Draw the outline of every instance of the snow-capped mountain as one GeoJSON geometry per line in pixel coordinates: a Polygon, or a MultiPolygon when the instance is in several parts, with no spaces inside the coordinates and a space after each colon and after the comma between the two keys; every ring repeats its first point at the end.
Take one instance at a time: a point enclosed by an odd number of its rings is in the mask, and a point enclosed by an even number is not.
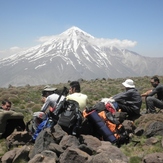
{"type": "Polygon", "coordinates": [[[0,59],[0,75],[1,73],[0,87],[6,87],[10,84],[16,86],[26,85],[55,84],[68,81],[77,80],[80,78],[87,80],[99,78],[109,78],[130,77],[141,76],[150,75],[148,76],[157,75],[163,75],[163,58],[156,58],[144,57],[126,49],[120,49],[116,47],[112,46],[108,46],[107,42],[108,40],[96,38],[76,27],[73,27],[60,34],[55,36],[46,42],[40,45],[31,48],[27,50],[20,53],[15,54],[7,58],[0,59]]]}

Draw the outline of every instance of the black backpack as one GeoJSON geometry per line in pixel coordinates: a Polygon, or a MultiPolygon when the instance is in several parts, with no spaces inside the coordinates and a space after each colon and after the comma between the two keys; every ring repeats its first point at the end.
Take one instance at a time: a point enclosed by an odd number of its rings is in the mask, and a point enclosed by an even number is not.
{"type": "Polygon", "coordinates": [[[79,109],[79,105],[78,102],[77,102],[73,100],[65,100],[61,102],[58,107],[59,107],[58,121],[57,123],[61,126],[63,130],[67,132],[69,134],[76,135],[80,134],[78,132],[78,130],[81,124],[82,120],[83,119],[82,114],[79,109]]]}

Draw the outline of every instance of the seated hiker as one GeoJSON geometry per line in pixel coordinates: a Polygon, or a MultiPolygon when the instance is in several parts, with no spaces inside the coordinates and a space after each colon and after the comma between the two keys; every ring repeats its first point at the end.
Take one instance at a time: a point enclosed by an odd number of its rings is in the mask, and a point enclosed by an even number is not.
{"type": "MultiPolygon", "coordinates": [[[[48,86],[46,86],[42,92],[42,102],[44,103],[42,107],[40,112],[35,112],[33,115],[33,126],[32,126],[34,130],[34,137],[36,138],[38,134],[42,129],[46,123],[47,121],[47,117],[48,119],[47,115],[49,112],[48,107],[52,113],[54,111],[57,104],[57,101],[59,97],[60,93],[60,91],[56,88],[52,88],[48,86]]],[[[62,95],[59,100],[58,103],[64,99],[65,97],[66,96],[62,95]]]]}
{"type": "Polygon", "coordinates": [[[153,76],[150,81],[152,86],[153,86],[153,89],[150,90],[140,95],[143,97],[145,97],[146,105],[146,109],[147,109],[146,113],[156,113],[156,108],[163,109],[163,85],[160,84],[160,81],[158,77],[157,76],[153,76]],[[157,97],[153,96],[156,95],[157,95],[157,97]]]}
{"type": "Polygon", "coordinates": [[[14,111],[10,110],[12,105],[12,103],[8,100],[6,99],[2,101],[2,104],[0,108],[0,136],[1,138],[5,138],[9,136],[15,129],[18,131],[24,131],[25,129],[25,124],[23,120],[24,117],[22,113],[18,113],[14,111]]]}
{"type": "Polygon", "coordinates": [[[50,127],[55,124],[56,124],[58,119],[57,117],[54,117],[54,112],[61,101],[63,101],[68,92],[66,87],[64,87],[64,91],[60,92],[58,89],[49,87],[46,87],[42,92],[42,102],[44,103],[42,107],[40,112],[35,112],[33,115],[33,117],[32,122],[33,122],[32,126],[28,127],[28,132],[29,130],[32,135],[32,138],[34,142],[35,140],[42,129],[46,127],[50,127]],[[55,118],[55,122],[54,123],[54,118],[55,118]]]}
{"type": "Polygon", "coordinates": [[[82,119],[82,115],[81,110],[83,110],[86,108],[87,100],[87,95],[81,93],[80,84],[78,81],[72,81],[70,84],[69,94],[67,96],[64,101],[60,103],[60,105],[55,112],[55,115],[58,115],[59,119],[58,118],[58,123],[62,128],[65,131],[69,134],[76,135],[74,136],[79,135],[79,130],[77,130],[81,127],[82,119]]]}
{"type": "MultiPolygon", "coordinates": [[[[43,101],[44,103],[41,109],[42,112],[46,112],[49,107],[53,108],[54,110],[57,104],[57,101],[61,92],[56,88],[52,88],[48,87],[49,88],[45,88],[42,92],[42,96],[44,100],[43,101]]],[[[62,95],[58,103],[64,99],[65,98],[65,94],[63,95],[62,95]]]]}
{"type": "Polygon", "coordinates": [[[72,81],[70,84],[69,95],[67,95],[66,99],[69,100],[73,100],[78,102],[79,104],[80,109],[83,110],[86,108],[87,103],[87,99],[88,99],[87,95],[86,95],[82,93],[81,92],[80,83],[77,81],[72,81]]]}
{"type": "Polygon", "coordinates": [[[133,120],[138,117],[140,116],[140,111],[142,103],[142,99],[141,96],[135,87],[134,82],[133,80],[129,79],[126,80],[126,81],[121,84],[125,87],[125,91],[113,96],[112,99],[116,102],[117,102],[119,110],[120,108],[122,112],[127,112],[128,116],[128,119],[133,120]]]}

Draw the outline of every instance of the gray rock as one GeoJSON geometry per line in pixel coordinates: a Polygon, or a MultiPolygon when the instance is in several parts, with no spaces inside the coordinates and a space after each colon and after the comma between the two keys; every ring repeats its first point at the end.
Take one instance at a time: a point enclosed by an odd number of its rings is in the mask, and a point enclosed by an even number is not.
{"type": "Polygon", "coordinates": [[[69,135],[65,135],[62,139],[59,144],[64,150],[69,147],[74,147],[75,148],[79,146],[80,144],[78,140],[75,136],[69,135]]]}
{"type": "Polygon", "coordinates": [[[9,151],[4,154],[1,160],[2,163],[9,163],[13,162],[13,163],[21,160],[25,160],[28,161],[29,159],[28,155],[30,150],[30,147],[29,147],[25,145],[26,146],[24,146],[20,148],[14,148],[14,149],[9,151]]]}
{"type": "Polygon", "coordinates": [[[91,156],[90,156],[86,153],[80,150],[81,149],[75,149],[70,147],[66,149],[64,153],[60,156],[60,163],[90,163],[92,159],[91,156]]]}
{"type": "Polygon", "coordinates": [[[90,135],[81,135],[79,139],[80,143],[83,144],[84,144],[90,147],[94,150],[96,151],[97,147],[99,147],[101,145],[101,141],[95,137],[94,137],[90,135]]]}
{"type": "Polygon", "coordinates": [[[31,160],[36,154],[38,154],[42,152],[42,151],[48,149],[49,145],[54,142],[54,141],[49,129],[45,129],[41,131],[36,139],[34,146],[29,156],[31,160]]]}
{"type": "Polygon", "coordinates": [[[146,129],[145,132],[146,137],[151,137],[155,135],[161,135],[162,137],[163,133],[163,122],[157,121],[153,121],[153,123],[152,121],[146,129]]]}
{"type": "Polygon", "coordinates": [[[149,154],[144,157],[143,159],[143,163],[163,163],[163,153],[152,153],[154,154],[149,154]]]}

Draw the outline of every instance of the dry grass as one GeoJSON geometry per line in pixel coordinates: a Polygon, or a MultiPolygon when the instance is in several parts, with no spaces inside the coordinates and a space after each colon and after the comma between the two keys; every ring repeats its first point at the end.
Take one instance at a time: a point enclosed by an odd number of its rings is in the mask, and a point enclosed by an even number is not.
{"type": "MultiPolygon", "coordinates": [[[[13,102],[12,108],[17,109],[22,109],[30,108],[34,111],[36,111],[40,109],[42,104],[41,101],[41,92],[45,85],[33,86],[28,85],[23,87],[15,87],[10,85],[9,88],[0,88],[0,98],[1,102],[4,99],[8,99],[13,102]]],[[[82,80],[81,83],[81,89],[82,93],[84,93],[88,95],[88,107],[93,105],[103,98],[107,97],[108,98],[122,91],[124,91],[124,88],[121,83],[127,78],[109,79],[102,78],[104,79],[89,80],[91,81],[82,80]]],[[[151,89],[150,80],[151,77],[147,76],[143,77],[136,77],[132,78],[135,82],[136,87],[141,94],[149,89],[151,89]]],[[[50,86],[55,87],[59,88],[57,89],[61,89],[65,86],[69,88],[69,83],[62,83],[58,84],[53,84],[50,86]]],[[[145,107],[144,101],[142,105],[142,111],[145,107]]],[[[160,80],[163,81],[163,76],[159,76],[160,80]]]]}

